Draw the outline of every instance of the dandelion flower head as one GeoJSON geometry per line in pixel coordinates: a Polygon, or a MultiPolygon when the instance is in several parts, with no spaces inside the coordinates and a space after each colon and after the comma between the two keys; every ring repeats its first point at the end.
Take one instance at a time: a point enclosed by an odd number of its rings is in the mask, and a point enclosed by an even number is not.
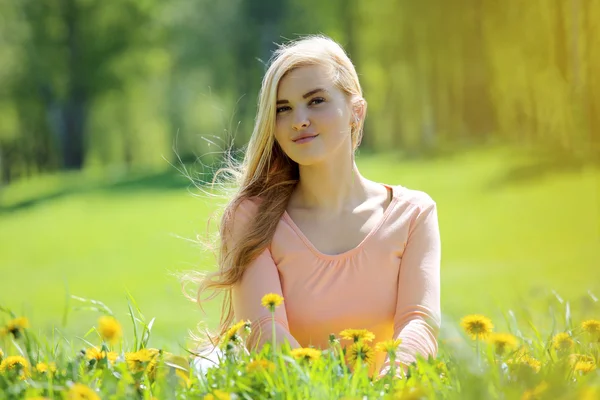
{"type": "Polygon", "coordinates": [[[103,340],[104,340],[110,343],[116,343],[121,338],[122,334],[122,329],[120,324],[114,317],[110,316],[103,316],[98,319],[98,330],[103,340]]]}
{"type": "Polygon", "coordinates": [[[100,361],[106,358],[109,362],[114,363],[118,357],[118,354],[115,352],[109,352],[103,351],[95,346],[90,348],[86,349],[86,358],[89,360],[93,360],[100,361]]]}
{"type": "Polygon", "coordinates": [[[553,337],[552,341],[552,345],[555,350],[560,351],[566,351],[570,349],[574,346],[574,342],[570,335],[565,332],[561,332],[563,333],[559,333],[553,337]]]}
{"type": "Polygon", "coordinates": [[[582,322],[581,326],[584,331],[591,335],[595,337],[600,335],[600,321],[598,320],[587,320],[582,322]]]}
{"type": "Polygon", "coordinates": [[[19,338],[22,330],[29,328],[29,320],[25,317],[20,317],[9,321],[4,328],[0,329],[0,334],[3,336],[8,334],[12,334],[14,338],[19,338]]]}
{"type": "Polygon", "coordinates": [[[486,339],[491,333],[493,329],[493,325],[491,320],[485,316],[481,315],[474,314],[465,316],[461,321],[461,326],[465,331],[473,340],[480,339],[486,339]]]}
{"type": "Polygon", "coordinates": [[[275,365],[273,362],[266,360],[262,359],[260,360],[254,360],[249,363],[246,368],[249,373],[264,371],[271,373],[275,372],[275,365]]]}
{"type": "Polygon", "coordinates": [[[376,344],[375,349],[376,352],[384,352],[390,354],[391,354],[395,353],[397,349],[403,341],[399,338],[398,339],[392,340],[387,340],[376,344]]]}
{"type": "Polygon", "coordinates": [[[495,347],[497,354],[502,354],[507,351],[514,349],[518,346],[518,340],[514,335],[506,333],[491,333],[488,338],[488,342],[492,343],[495,347]]]}
{"type": "Polygon", "coordinates": [[[273,293],[269,293],[262,297],[261,303],[263,307],[267,308],[269,311],[274,312],[275,308],[276,308],[281,305],[283,301],[283,297],[277,294],[273,293]]]}
{"type": "Polygon", "coordinates": [[[313,348],[299,348],[291,350],[291,353],[294,358],[298,360],[301,360],[309,362],[318,360],[321,356],[321,351],[313,348]]]}
{"type": "Polygon", "coordinates": [[[13,371],[16,370],[20,371],[21,377],[29,376],[29,363],[24,357],[20,356],[9,356],[4,359],[0,364],[0,373],[4,374],[9,371],[13,371]]]}
{"type": "Polygon", "coordinates": [[[70,389],[67,395],[67,399],[72,400],[100,400],[100,398],[94,390],[84,384],[76,383],[70,389]]]}
{"type": "Polygon", "coordinates": [[[249,326],[250,326],[249,322],[242,320],[235,324],[230,328],[228,330],[224,336],[223,341],[223,346],[230,342],[238,343],[241,341],[241,337],[239,336],[239,332],[242,328],[247,331],[249,331],[249,326]]]}
{"type": "Polygon", "coordinates": [[[348,351],[348,360],[353,366],[359,360],[369,365],[373,364],[375,354],[372,348],[367,344],[361,341],[360,341],[351,345],[348,351]]]}
{"type": "Polygon", "coordinates": [[[49,362],[51,363],[47,364],[43,362],[38,362],[40,363],[37,363],[35,368],[37,372],[42,373],[47,373],[49,370],[52,374],[57,371],[57,367],[55,363],[53,362],[49,362]]]}
{"type": "Polygon", "coordinates": [[[370,342],[375,339],[375,334],[365,329],[347,329],[340,332],[340,336],[344,339],[349,340],[353,340],[355,343],[359,341],[370,342]]]}
{"type": "Polygon", "coordinates": [[[575,372],[580,372],[587,373],[593,371],[596,367],[595,359],[591,356],[580,354],[571,354],[569,357],[569,363],[572,367],[575,372]]]}

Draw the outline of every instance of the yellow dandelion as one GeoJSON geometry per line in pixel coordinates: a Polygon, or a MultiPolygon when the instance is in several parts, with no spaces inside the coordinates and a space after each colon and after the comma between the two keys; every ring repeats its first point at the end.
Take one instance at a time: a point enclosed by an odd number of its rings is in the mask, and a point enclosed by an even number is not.
{"type": "Polygon", "coordinates": [[[0,363],[4,357],[4,353],[2,349],[0,347],[0,363]]]}
{"type": "Polygon", "coordinates": [[[394,354],[402,342],[402,340],[398,338],[399,339],[392,340],[388,340],[376,343],[375,350],[377,352],[384,352],[390,355],[394,354]]]}
{"type": "Polygon", "coordinates": [[[53,362],[49,362],[51,363],[47,364],[43,362],[38,362],[35,367],[35,370],[40,373],[45,373],[49,372],[53,374],[57,371],[57,367],[55,363],[53,362]]]}
{"type": "Polygon", "coordinates": [[[160,352],[158,349],[150,348],[144,348],[136,352],[132,352],[126,353],[126,359],[142,362],[148,362],[154,359],[160,352]]]}
{"type": "Polygon", "coordinates": [[[575,372],[589,373],[590,372],[596,369],[596,364],[593,362],[577,362],[573,368],[575,372]]]}
{"type": "Polygon", "coordinates": [[[86,349],[86,358],[89,360],[95,360],[98,362],[106,358],[111,364],[114,364],[118,357],[118,354],[115,352],[109,352],[103,351],[95,346],[90,348],[86,349]]]}
{"type": "Polygon", "coordinates": [[[266,360],[260,359],[262,360],[254,360],[249,363],[246,368],[249,373],[261,372],[264,371],[269,373],[273,373],[275,370],[275,365],[274,363],[267,360],[266,360]]]}
{"type": "Polygon", "coordinates": [[[103,340],[109,343],[114,343],[118,342],[122,335],[122,329],[120,324],[114,317],[110,316],[103,316],[98,319],[98,331],[103,340]]]}
{"type": "Polygon", "coordinates": [[[582,329],[593,337],[600,337],[600,321],[598,320],[585,320],[587,321],[583,321],[581,325],[582,329]]]}
{"type": "Polygon", "coordinates": [[[464,317],[461,321],[461,326],[465,331],[473,340],[480,339],[486,339],[491,333],[493,329],[492,321],[488,318],[482,315],[478,315],[468,315],[464,317]]]}
{"type": "Polygon", "coordinates": [[[547,383],[543,381],[538,385],[534,388],[526,391],[523,395],[521,399],[522,400],[537,400],[541,398],[547,390],[548,389],[548,385],[547,383]]]}
{"type": "Polygon", "coordinates": [[[37,363],[35,367],[36,371],[41,372],[39,373],[44,373],[48,372],[48,366],[46,363],[40,362],[38,363],[37,363]]]}
{"type": "Polygon", "coordinates": [[[248,331],[250,326],[249,321],[242,320],[237,323],[230,328],[228,330],[224,336],[222,342],[222,346],[226,346],[229,342],[240,343],[241,341],[241,337],[238,332],[242,329],[248,331]]]}
{"type": "Polygon", "coordinates": [[[298,360],[309,362],[318,360],[321,356],[321,351],[313,348],[298,348],[292,350],[291,353],[294,358],[298,360]]]}
{"type": "Polygon", "coordinates": [[[29,328],[29,320],[25,317],[19,317],[8,322],[5,327],[1,330],[2,336],[9,334],[12,334],[15,339],[19,338],[23,330],[29,328]]]}
{"type": "Polygon", "coordinates": [[[6,373],[10,371],[17,371],[22,379],[30,375],[29,369],[30,369],[29,363],[24,357],[20,356],[7,356],[0,364],[0,373],[2,374],[6,373]]]}
{"type": "Polygon", "coordinates": [[[153,374],[158,360],[159,350],[151,348],[145,348],[135,352],[125,353],[125,360],[129,368],[132,373],[137,373],[146,370],[149,374],[153,374]]]}
{"type": "Polygon", "coordinates": [[[569,357],[569,363],[572,367],[575,372],[579,372],[586,373],[590,372],[596,369],[596,365],[595,361],[593,357],[587,355],[577,354],[570,354],[569,357]]]}
{"type": "Polygon", "coordinates": [[[497,354],[501,355],[508,351],[515,349],[518,345],[518,340],[514,335],[506,333],[491,333],[488,338],[488,342],[492,343],[494,346],[497,354]]]}
{"type": "Polygon", "coordinates": [[[355,343],[359,341],[370,342],[375,339],[375,335],[371,332],[365,329],[347,329],[340,332],[340,336],[344,339],[349,340],[353,340],[355,343]]]}
{"type": "Polygon", "coordinates": [[[594,358],[590,356],[582,354],[570,354],[568,358],[569,363],[572,367],[573,366],[578,362],[582,362],[580,361],[587,362],[594,362],[594,358]]]}
{"type": "Polygon", "coordinates": [[[76,383],[70,389],[67,395],[67,399],[72,400],[101,400],[100,398],[94,390],[84,384],[76,383]]]}
{"type": "Polygon", "coordinates": [[[244,320],[242,320],[237,323],[233,325],[230,329],[230,331],[237,333],[243,328],[244,328],[247,326],[249,326],[249,322],[244,320]]]}
{"type": "Polygon", "coordinates": [[[559,333],[553,337],[552,341],[552,345],[555,350],[560,351],[567,351],[571,349],[574,345],[574,341],[573,340],[569,334],[565,332],[561,332],[563,333],[559,333]]]}
{"type": "Polygon", "coordinates": [[[539,372],[541,368],[541,362],[528,354],[526,350],[522,349],[512,358],[507,360],[507,364],[510,370],[515,371],[522,370],[520,369],[524,368],[528,369],[535,373],[539,372]]]}
{"type": "Polygon", "coordinates": [[[277,307],[281,305],[284,299],[280,295],[273,293],[269,293],[262,297],[262,298],[261,302],[263,307],[267,308],[270,312],[274,312],[277,307]]]}
{"type": "Polygon", "coordinates": [[[373,364],[375,354],[372,348],[367,344],[361,341],[360,341],[351,345],[348,351],[348,360],[353,366],[358,360],[369,365],[373,364]]]}

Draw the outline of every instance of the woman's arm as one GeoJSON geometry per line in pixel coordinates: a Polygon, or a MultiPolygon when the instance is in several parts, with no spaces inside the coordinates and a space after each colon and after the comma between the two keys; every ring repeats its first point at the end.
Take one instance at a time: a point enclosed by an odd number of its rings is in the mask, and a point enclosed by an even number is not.
{"type": "MultiPolygon", "coordinates": [[[[394,328],[394,338],[403,340],[396,353],[396,362],[398,366],[404,368],[415,361],[418,353],[425,358],[429,356],[436,357],[438,348],[437,339],[441,323],[440,298],[440,278],[441,246],[436,204],[428,195],[420,207],[418,214],[412,223],[405,249],[401,260],[394,328]]],[[[390,361],[388,356],[381,370],[380,375],[386,374],[390,367],[390,361]]]]}
{"type": "MultiPolygon", "coordinates": [[[[264,308],[261,303],[262,297],[270,292],[283,296],[278,269],[271,255],[270,249],[266,248],[258,257],[247,266],[240,281],[232,287],[232,305],[236,320],[249,320],[252,324],[252,331],[246,345],[249,349],[260,348],[266,343],[272,343],[272,317],[270,311],[264,308]]],[[[231,232],[233,245],[243,239],[247,233],[247,229],[258,211],[258,205],[249,200],[241,202],[236,211],[231,232]]],[[[292,348],[301,347],[289,331],[288,321],[286,312],[284,299],[283,305],[277,307],[274,314],[276,327],[276,342],[281,345],[287,340],[292,348]]]]}
{"type": "MultiPolygon", "coordinates": [[[[266,343],[272,343],[272,317],[270,312],[261,305],[261,298],[268,293],[274,293],[283,297],[278,271],[269,250],[265,249],[257,259],[246,269],[240,282],[233,287],[232,294],[232,299],[234,311],[237,320],[248,320],[252,322],[252,331],[247,344],[248,348],[260,348],[266,343]]],[[[292,348],[301,347],[289,331],[288,321],[286,312],[285,303],[275,309],[276,340],[277,344],[283,344],[286,340],[292,348]]]]}

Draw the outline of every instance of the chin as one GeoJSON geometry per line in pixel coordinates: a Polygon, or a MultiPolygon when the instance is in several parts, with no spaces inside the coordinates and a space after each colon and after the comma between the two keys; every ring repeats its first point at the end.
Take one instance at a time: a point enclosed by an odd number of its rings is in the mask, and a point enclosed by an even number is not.
{"type": "Polygon", "coordinates": [[[309,166],[318,164],[323,162],[327,157],[323,154],[297,154],[290,158],[294,161],[300,166],[309,166]]]}

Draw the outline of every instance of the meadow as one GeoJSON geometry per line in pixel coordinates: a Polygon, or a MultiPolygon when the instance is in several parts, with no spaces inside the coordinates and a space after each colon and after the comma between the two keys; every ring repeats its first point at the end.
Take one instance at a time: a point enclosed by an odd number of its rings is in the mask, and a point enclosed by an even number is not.
{"type": "MultiPolygon", "coordinates": [[[[125,348],[132,349],[133,330],[129,322],[127,294],[131,295],[147,321],[155,317],[149,345],[182,355],[189,344],[188,331],[201,322],[213,328],[218,320],[218,302],[205,305],[205,313],[184,297],[175,273],[187,270],[211,270],[215,259],[192,240],[207,232],[207,219],[217,207],[214,199],[203,195],[173,168],[167,172],[109,173],[87,172],[44,176],[4,187],[0,193],[0,305],[29,320],[31,332],[39,337],[48,337],[56,327],[75,349],[86,345],[84,337],[96,323],[100,313],[70,296],[101,300],[123,324],[125,348]]],[[[571,327],[586,318],[599,319],[600,171],[597,167],[553,158],[539,158],[508,147],[473,150],[431,159],[399,159],[397,154],[359,155],[358,163],[362,173],[370,179],[426,191],[438,202],[443,248],[442,277],[443,343],[452,343],[460,336],[459,320],[468,313],[490,316],[499,330],[508,329],[518,319],[543,331],[555,333],[571,327]]]]}

